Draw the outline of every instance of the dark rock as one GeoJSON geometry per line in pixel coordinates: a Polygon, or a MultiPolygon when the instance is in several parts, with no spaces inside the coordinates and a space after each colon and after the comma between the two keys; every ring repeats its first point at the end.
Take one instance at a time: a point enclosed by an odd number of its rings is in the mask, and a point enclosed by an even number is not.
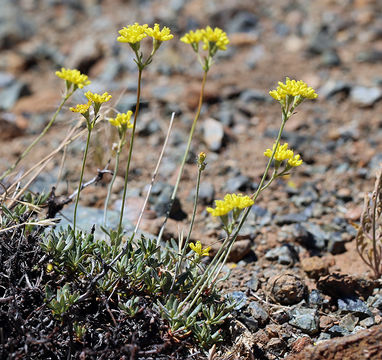
{"type": "Polygon", "coordinates": [[[247,308],[251,314],[254,319],[260,324],[260,326],[264,325],[268,322],[269,318],[268,312],[261,306],[259,302],[253,301],[251,302],[250,302],[247,308]]]}
{"type": "MultiPolygon", "coordinates": [[[[215,191],[214,186],[212,183],[208,182],[203,182],[200,184],[199,193],[199,201],[204,205],[211,205],[214,199],[215,195],[215,191]]],[[[195,189],[193,189],[190,194],[190,199],[194,200],[195,194],[195,189]]]]}
{"type": "Polygon", "coordinates": [[[254,216],[254,222],[259,225],[262,226],[269,225],[271,222],[272,218],[272,214],[269,213],[267,209],[261,207],[256,205],[253,205],[251,209],[251,210],[250,214],[254,216]]]}
{"type": "Polygon", "coordinates": [[[368,302],[371,306],[380,310],[381,312],[382,310],[382,295],[380,294],[376,294],[375,296],[371,297],[369,297],[368,302]]]}
{"type": "Polygon", "coordinates": [[[382,98],[382,91],[381,89],[377,87],[372,87],[356,86],[352,88],[350,95],[353,102],[354,103],[361,106],[366,107],[373,106],[375,102],[376,102],[382,98]]]}
{"type": "Polygon", "coordinates": [[[358,333],[344,337],[337,338],[317,344],[313,346],[309,346],[299,353],[288,356],[285,360],[320,360],[324,359],[328,360],[343,359],[349,359],[360,360],[365,359],[365,354],[369,354],[367,356],[369,360],[378,360],[382,351],[382,325],[379,325],[370,329],[358,332],[358,333]]]}
{"type": "Polygon", "coordinates": [[[332,327],[328,329],[328,331],[331,335],[333,337],[342,336],[346,336],[350,334],[350,333],[348,330],[341,326],[337,325],[333,325],[332,327]]]}
{"type": "Polygon", "coordinates": [[[246,176],[240,174],[236,176],[228,179],[227,183],[226,181],[226,186],[227,192],[231,193],[240,192],[238,191],[244,192],[252,188],[252,183],[250,179],[246,176]]]}
{"type": "Polygon", "coordinates": [[[371,63],[375,63],[382,62],[382,51],[377,51],[379,50],[372,49],[372,50],[361,52],[357,55],[357,60],[360,62],[371,63]]]}
{"type": "Polygon", "coordinates": [[[290,317],[287,311],[281,309],[276,311],[271,314],[272,320],[279,324],[283,324],[289,321],[290,319],[290,317]]]}
{"type": "Polygon", "coordinates": [[[11,109],[18,99],[22,97],[22,96],[26,96],[31,94],[31,92],[28,85],[24,83],[17,81],[16,81],[12,83],[12,84],[0,91],[0,109],[7,110],[11,109]]]}
{"type": "Polygon", "coordinates": [[[324,26],[317,32],[315,32],[315,34],[310,41],[307,49],[309,53],[316,55],[321,54],[332,49],[333,47],[333,37],[329,30],[326,26],[324,26]]]}
{"type": "Polygon", "coordinates": [[[324,249],[326,245],[326,241],[328,238],[328,233],[322,230],[320,226],[312,223],[304,223],[300,225],[312,236],[308,240],[304,245],[308,247],[308,248],[322,250],[324,249]]]}
{"type": "Polygon", "coordinates": [[[93,37],[83,38],[79,42],[75,43],[73,47],[69,58],[67,61],[69,67],[77,69],[84,73],[88,73],[94,64],[101,59],[103,55],[103,51],[97,38],[93,37]]]}
{"type": "Polygon", "coordinates": [[[313,289],[309,294],[308,303],[312,305],[316,305],[320,306],[323,304],[324,300],[321,294],[318,290],[313,289]]]}
{"type": "Polygon", "coordinates": [[[351,276],[337,273],[334,273],[320,278],[317,283],[317,288],[325,294],[329,295],[334,298],[348,297],[357,296],[362,296],[366,298],[372,294],[372,292],[376,285],[373,281],[363,279],[359,279],[351,276]]]}
{"type": "Polygon", "coordinates": [[[29,39],[35,34],[36,28],[35,24],[28,16],[24,11],[22,16],[20,16],[20,8],[16,3],[7,1],[9,2],[2,3],[1,7],[0,18],[0,49],[9,48],[22,41],[25,41],[29,39]]]}
{"type": "Polygon", "coordinates": [[[240,314],[238,318],[238,319],[244,323],[251,332],[255,332],[259,329],[259,325],[256,319],[255,319],[251,316],[246,316],[242,314],[240,314]]]}
{"type": "Polygon", "coordinates": [[[233,125],[234,119],[234,112],[231,105],[228,106],[223,103],[216,117],[222,125],[229,127],[233,125]]]}
{"type": "Polygon", "coordinates": [[[269,100],[269,95],[264,92],[264,91],[253,89],[249,89],[242,92],[239,99],[245,103],[257,101],[260,102],[268,102],[269,100]]]}
{"type": "Polygon", "coordinates": [[[280,241],[295,241],[302,245],[307,246],[313,243],[313,236],[300,224],[294,224],[290,225],[284,226],[280,229],[279,236],[280,241]]]}
{"type": "Polygon", "coordinates": [[[252,31],[256,28],[258,21],[258,17],[251,13],[246,11],[240,11],[232,17],[231,18],[229,24],[228,22],[227,31],[228,33],[247,32],[254,32],[252,31]]]}
{"type": "Polygon", "coordinates": [[[22,135],[24,130],[20,128],[17,123],[15,115],[11,113],[0,113],[0,140],[8,140],[22,135]]]}
{"type": "MultiPolygon", "coordinates": [[[[121,97],[116,105],[116,109],[120,112],[126,112],[129,110],[135,111],[136,103],[136,95],[130,94],[128,94],[121,97]]],[[[146,109],[148,106],[148,101],[144,99],[141,98],[140,103],[140,110],[146,109]]]]}
{"type": "Polygon", "coordinates": [[[287,344],[282,339],[275,337],[273,338],[271,338],[266,345],[266,348],[269,352],[278,356],[280,356],[283,354],[287,347],[287,344]]]}
{"type": "Polygon", "coordinates": [[[372,316],[372,314],[365,302],[358,298],[354,297],[348,297],[346,298],[338,299],[338,306],[340,313],[352,313],[357,316],[358,316],[363,319],[363,318],[367,317],[372,316]]]}
{"type": "Polygon", "coordinates": [[[345,245],[346,241],[342,238],[342,234],[339,232],[335,232],[331,233],[329,238],[328,241],[327,250],[332,254],[340,254],[345,252],[346,250],[345,245]]]}
{"type": "Polygon", "coordinates": [[[285,225],[289,224],[298,223],[304,222],[308,220],[308,217],[303,213],[289,213],[291,214],[279,215],[274,218],[275,223],[278,225],[285,225]]]}
{"type": "MultiPolygon", "coordinates": [[[[153,204],[153,208],[160,217],[166,215],[169,209],[171,196],[173,191],[174,187],[168,184],[164,183],[158,182],[153,187],[151,195],[149,201],[153,204]]],[[[181,220],[187,217],[187,214],[182,210],[180,201],[176,197],[171,209],[169,217],[176,220],[181,220]]]]}
{"type": "Polygon", "coordinates": [[[257,273],[253,273],[250,280],[246,283],[246,286],[250,289],[254,291],[257,291],[259,287],[259,280],[258,275],[257,273]]]}
{"type": "Polygon", "coordinates": [[[307,308],[297,308],[290,311],[290,319],[289,324],[296,327],[300,329],[304,332],[310,335],[313,335],[317,333],[319,329],[319,322],[316,310],[307,308]]]}
{"type": "Polygon", "coordinates": [[[328,99],[339,93],[342,93],[349,94],[351,88],[350,84],[346,83],[342,81],[328,80],[318,91],[319,96],[322,96],[328,99]]]}
{"type": "Polygon", "coordinates": [[[307,288],[305,282],[297,276],[293,274],[285,273],[280,274],[282,275],[276,275],[269,279],[268,285],[268,289],[274,299],[279,303],[285,305],[289,305],[296,304],[305,298],[307,294],[307,288]]]}
{"type": "Polygon", "coordinates": [[[235,301],[235,305],[234,309],[237,310],[241,310],[245,305],[246,307],[247,297],[244,292],[240,291],[233,291],[226,295],[227,298],[232,300],[235,301]]]}
{"type": "Polygon", "coordinates": [[[272,249],[268,251],[267,252],[265,256],[266,259],[272,261],[278,261],[278,263],[285,265],[292,265],[298,261],[298,255],[296,249],[290,244],[284,244],[284,245],[272,249]]]}
{"type": "Polygon", "coordinates": [[[335,50],[331,49],[324,52],[321,59],[322,63],[324,66],[333,67],[341,65],[341,60],[338,54],[335,50]]]}

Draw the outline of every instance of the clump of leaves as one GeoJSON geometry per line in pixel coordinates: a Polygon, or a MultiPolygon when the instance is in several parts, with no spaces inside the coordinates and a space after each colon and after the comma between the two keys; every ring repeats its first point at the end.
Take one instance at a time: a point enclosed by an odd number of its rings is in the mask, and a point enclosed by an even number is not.
{"type": "Polygon", "coordinates": [[[357,227],[358,230],[356,238],[357,250],[363,261],[373,270],[374,276],[377,279],[381,277],[382,273],[382,223],[381,219],[382,207],[382,169],[377,175],[373,192],[371,194],[367,193],[365,194],[363,211],[361,217],[361,224],[357,227]]]}

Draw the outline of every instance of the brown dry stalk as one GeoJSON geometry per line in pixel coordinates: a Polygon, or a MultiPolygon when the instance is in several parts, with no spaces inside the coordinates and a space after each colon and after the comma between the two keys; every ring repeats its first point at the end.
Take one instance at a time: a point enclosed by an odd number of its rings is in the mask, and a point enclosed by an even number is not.
{"type": "Polygon", "coordinates": [[[377,176],[373,192],[370,194],[365,194],[363,211],[361,217],[361,223],[358,229],[356,240],[356,247],[361,259],[373,270],[375,279],[381,278],[382,272],[382,230],[380,220],[382,212],[382,169],[377,175],[377,176]]]}

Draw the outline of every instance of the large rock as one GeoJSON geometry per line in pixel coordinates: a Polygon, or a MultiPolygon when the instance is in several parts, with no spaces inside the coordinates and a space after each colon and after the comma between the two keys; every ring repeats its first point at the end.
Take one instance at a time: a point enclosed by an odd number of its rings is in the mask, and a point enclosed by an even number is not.
{"type": "Polygon", "coordinates": [[[327,340],[313,346],[307,346],[299,354],[291,354],[285,359],[290,360],[303,360],[307,359],[314,360],[336,360],[343,359],[362,360],[366,359],[371,360],[377,360],[381,359],[382,349],[382,324],[369,329],[361,331],[353,335],[327,340]]]}

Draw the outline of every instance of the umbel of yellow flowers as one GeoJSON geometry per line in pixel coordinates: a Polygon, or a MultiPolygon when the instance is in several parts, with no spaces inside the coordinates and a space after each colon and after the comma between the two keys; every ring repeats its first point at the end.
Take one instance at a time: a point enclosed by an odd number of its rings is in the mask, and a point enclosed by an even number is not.
{"type": "Polygon", "coordinates": [[[209,256],[209,251],[211,248],[212,247],[208,247],[204,249],[202,249],[202,245],[200,241],[197,241],[196,244],[192,243],[189,244],[189,246],[194,252],[200,256],[209,256]]]}
{"type": "Polygon", "coordinates": [[[318,97],[313,88],[308,86],[306,83],[301,80],[298,81],[294,80],[290,80],[287,76],[285,84],[281,82],[278,82],[278,86],[276,90],[269,91],[269,93],[274,99],[278,101],[283,100],[289,95],[294,97],[296,96],[300,96],[307,99],[314,99],[318,97]]]}
{"type": "Polygon", "coordinates": [[[82,89],[83,87],[88,85],[91,83],[88,79],[88,76],[83,74],[78,70],[74,69],[67,69],[63,67],[62,66],[61,71],[56,71],[55,75],[66,81],[68,87],[72,85],[73,85],[75,89],[78,88],[82,89]]]}
{"type": "Polygon", "coordinates": [[[210,42],[215,45],[217,49],[222,50],[226,50],[229,43],[229,40],[225,32],[221,29],[216,26],[213,30],[209,25],[204,29],[197,29],[195,32],[191,31],[185,34],[180,40],[185,43],[192,45],[195,50],[195,45],[197,52],[199,42],[203,40],[203,49],[208,50],[211,46],[210,42]]]}
{"type": "MultiPolygon", "coordinates": [[[[274,157],[275,160],[281,162],[285,160],[287,160],[287,164],[291,167],[295,167],[300,166],[303,162],[299,154],[294,155],[294,151],[290,149],[288,149],[288,143],[286,143],[282,145],[278,144],[274,157]]],[[[267,149],[264,153],[264,155],[270,158],[271,158],[272,155],[275,148],[275,144],[274,144],[272,149],[267,149]]]]}
{"type": "Polygon", "coordinates": [[[240,194],[236,195],[237,194],[226,194],[223,200],[215,200],[215,209],[210,207],[206,209],[212,216],[223,216],[227,214],[233,210],[237,209],[241,210],[254,204],[254,201],[250,197],[246,195],[244,196],[240,194]]]}
{"type": "Polygon", "coordinates": [[[126,113],[120,113],[114,118],[109,119],[109,123],[114,126],[120,128],[132,128],[133,126],[130,121],[132,115],[132,111],[130,110],[126,113]]]}
{"type": "Polygon", "coordinates": [[[168,27],[164,27],[160,30],[159,24],[155,24],[153,29],[146,24],[142,25],[138,24],[140,23],[136,23],[123,28],[119,32],[120,36],[116,40],[120,42],[134,44],[138,43],[146,37],[149,36],[156,40],[161,42],[171,40],[174,36],[170,33],[170,29],[168,27]]]}

